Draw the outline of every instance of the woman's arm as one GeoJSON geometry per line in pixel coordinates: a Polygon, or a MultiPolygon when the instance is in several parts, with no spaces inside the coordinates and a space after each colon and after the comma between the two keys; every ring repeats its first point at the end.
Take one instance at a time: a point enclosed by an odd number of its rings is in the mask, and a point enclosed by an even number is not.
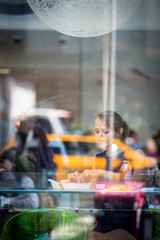
{"type": "Polygon", "coordinates": [[[77,171],[68,175],[68,180],[70,180],[72,182],[78,182],[83,183],[81,182],[86,182],[99,183],[97,182],[108,180],[108,181],[119,182],[120,180],[120,175],[121,174],[110,171],[100,169],[97,169],[93,170],[86,170],[82,173],[77,172],[77,171]]]}
{"type": "MultiPolygon", "coordinates": [[[[15,197],[13,198],[11,202],[11,205],[15,208],[20,208],[31,209],[35,209],[39,207],[39,198],[37,193],[22,193],[15,197]]],[[[23,175],[22,179],[21,180],[20,186],[25,189],[29,188],[30,189],[34,188],[34,183],[32,179],[30,177],[23,175]]]]}
{"type": "Polygon", "coordinates": [[[86,182],[86,181],[89,182],[98,183],[98,182],[107,180],[108,181],[119,182],[120,180],[120,174],[115,172],[114,172],[100,169],[97,169],[93,170],[86,170],[81,174],[81,178],[86,182]]]}

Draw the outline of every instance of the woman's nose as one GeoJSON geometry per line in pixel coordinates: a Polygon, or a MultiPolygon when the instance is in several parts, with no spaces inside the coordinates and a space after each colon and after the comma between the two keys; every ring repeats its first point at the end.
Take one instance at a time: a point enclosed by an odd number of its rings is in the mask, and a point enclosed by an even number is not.
{"type": "Polygon", "coordinates": [[[103,132],[101,130],[98,134],[98,137],[103,137],[103,132]]]}

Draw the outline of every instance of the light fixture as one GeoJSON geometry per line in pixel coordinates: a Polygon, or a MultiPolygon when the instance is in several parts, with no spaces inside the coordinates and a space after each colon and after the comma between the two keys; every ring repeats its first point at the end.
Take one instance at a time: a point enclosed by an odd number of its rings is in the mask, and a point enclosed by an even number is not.
{"type": "Polygon", "coordinates": [[[112,31],[116,29],[128,20],[135,13],[139,6],[142,0],[27,0],[34,13],[45,23],[50,27],[55,30],[64,34],[77,37],[93,37],[103,35],[112,31]]]}

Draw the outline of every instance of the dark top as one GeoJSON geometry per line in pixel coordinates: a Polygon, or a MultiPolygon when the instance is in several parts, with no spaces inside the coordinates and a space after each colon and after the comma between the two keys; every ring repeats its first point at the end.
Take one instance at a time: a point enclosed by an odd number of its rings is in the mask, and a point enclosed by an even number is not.
{"type": "Polygon", "coordinates": [[[116,155],[113,156],[115,157],[107,157],[106,155],[106,151],[104,151],[102,152],[97,154],[96,157],[102,157],[106,158],[106,170],[109,170],[109,166],[111,162],[115,159],[119,159],[119,163],[117,167],[112,170],[114,172],[119,172],[120,170],[121,164],[122,166],[122,162],[124,159],[124,152],[122,152],[116,155]]]}
{"type": "MultiPolygon", "coordinates": [[[[16,175],[16,173],[7,171],[8,170],[3,170],[5,171],[0,171],[0,188],[19,189],[20,189],[20,181],[23,175],[23,174],[20,173],[16,175]]],[[[2,195],[9,197],[13,197],[19,195],[16,193],[3,193],[2,195]]]]}
{"type": "Polygon", "coordinates": [[[57,165],[54,160],[54,154],[53,149],[47,146],[45,148],[41,148],[38,146],[35,147],[30,147],[21,154],[18,160],[18,164],[19,164],[21,169],[29,175],[32,179],[34,181],[35,187],[40,188],[45,188],[50,186],[50,184],[47,179],[50,178],[57,180],[56,179],[56,175],[57,165]]]}
{"type": "MultiPolygon", "coordinates": [[[[104,233],[113,230],[121,228],[122,229],[126,230],[135,236],[136,234],[135,229],[136,229],[135,225],[136,219],[136,213],[137,212],[133,211],[134,199],[128,198],[121,196],[115,196],[115,197],[107,195],[102,195],[104,196],[95,197],[95,207],[103,210],[103,214],[97,215],[97,223],[98,221],[97,227],[93,230],[95,231],[99,231],[104,233]]],[[[118,154],[111,157],[107,157],[106,155],[106,151],[104,151],[96,155],[96,157],[102,157],[106,158],[106,170],[109,170],[109,165],[114,159],[118,159],[118,166],[114,167],[112,171],[115,172],[119,172],[121,166],[124,159],[124,152],[122,152],[118,154]]]]}

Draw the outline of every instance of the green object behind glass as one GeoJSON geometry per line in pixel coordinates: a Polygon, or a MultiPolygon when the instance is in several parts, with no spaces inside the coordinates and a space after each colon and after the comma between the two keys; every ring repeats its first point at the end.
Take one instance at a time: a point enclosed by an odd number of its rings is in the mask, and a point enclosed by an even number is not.
{"type": "Polygon", "coordinates": [[[2,233],[1,240],[65,240],[69,239],[80,240],[86,240],[88,237],[89,230],[83,216],[71,211],[60,209],[37,209],[35,210],[31,210],[25,211],[16,215],[10,219],[3,228],[2,233]]]}

